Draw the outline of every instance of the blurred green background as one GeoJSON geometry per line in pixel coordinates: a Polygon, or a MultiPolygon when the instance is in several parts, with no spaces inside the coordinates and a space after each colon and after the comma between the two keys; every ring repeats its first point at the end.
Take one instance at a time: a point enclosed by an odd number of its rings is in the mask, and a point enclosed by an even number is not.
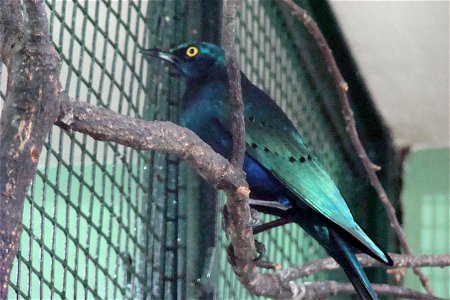
{"type": "MultiPolygon", "coordinates": [[[[416,254],[437,254],[450,253],[450,203],[449,186],[450,150],[446,148],[415,151],[408,157],[404,166],[404,188],[402,194],[402,201],[404,212],[404,226],[409,243],[416,254]]],[[[450,298],[450,268],[427,268],[423,270],[430,280],[430,285],[435,293],[441,297],[450,298]]],[[[410,269],[408,271],[405,280],[405,286],[416,288],[420,286],[420,282],[410,269]]]]}

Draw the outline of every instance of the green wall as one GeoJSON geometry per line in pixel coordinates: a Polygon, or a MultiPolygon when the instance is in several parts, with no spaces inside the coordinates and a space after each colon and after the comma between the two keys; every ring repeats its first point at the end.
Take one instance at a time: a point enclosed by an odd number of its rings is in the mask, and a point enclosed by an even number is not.
{"type": "MultiPolygon", "coordinates": [[[[449,232],[450,224],[449,170],[450,166],[449,160],[450,148],[441,148],[416,151],[411,153],[406,162],[404,172],[404,187],[402,195],[402,202],[404,206],[404,223],[407,237],[415,254],[437,254],[450,253],[450,236],[449,232]]],[[[436,295],[446,298],[450,298],[450,268],[425,268],[424,272],[429,277],[431,286],[436,295]]],[[[405,280],[405,286],[413,288],[420,288],[420,282],[410,269],[408,270],[405,280]]]]}

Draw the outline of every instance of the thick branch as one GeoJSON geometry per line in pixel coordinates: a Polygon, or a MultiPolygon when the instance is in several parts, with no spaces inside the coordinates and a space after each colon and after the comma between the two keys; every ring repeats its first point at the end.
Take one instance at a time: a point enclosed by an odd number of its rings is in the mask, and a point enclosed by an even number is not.
{"type": "MultiPolygon", "coordinates": [[[[316,41],[325,59],[331,74],[335,80],[344,117],[350,137],[369,177],[371,184],[376,191],[387,213],[391,225],[399,238],[400,244],[405,253],[411,255],[412,252],[408,243],[407,243],[405,234],[396,216],[395,210],[376,174],[379,167],[370,160],[365,149],[360,140],[357,132],[352,110],[347,96],[348,86],[343,77],[332,54],[332,52],[327,43],[318,26],[312,18],[308,15],[306,11],[298,6],[291,0],[281,0],[282,3],[290,10],[291,14],[299,20],[305,26],[316,41]]],[[[412,269],[419,277],[423,286],[430,295],[432,294],[427,278],[419,268],[412,269]]]]}
{"type": "Polygon", "coordinates": [[[35,173],[38,160],[44,141],[57,115],[57,102],[60,96],[61,90],[59,82],[59,58],[51,43],[49,36],[44,3],[40,1],[24,1],[25,8],[28,19],[23,48],[19,50],[24,27],[21,12],[18,1],[2,1],[0,8],[2,26],[13,24],[11,28],[1,27],[3,32],[1,38],[1,58],[7,64],[8,72],[7,91],[0,122],[0,256],[0,299],[7,299],[9,276],[13,260],[19,244],[22,227],[22,218],[24,198],[29,184],[35,173]],[[9,31],[10,37],[5,36],[9,31]]]}
{"type": "Polygon", "coordinates": [[[239,169],[232,167],[229,161],[213,151],[211,147],[204,142],[190,130],[166,121],[155,121],[149,122],[116,113],[108,109],[94,106],[85,102],[66,100],[61,100],[60,113],[55,124],[69,131],[76,131],[84,133],[97,140],[114,142],[140,150],[154,150],[174,154],[187,161],[205,180],[219,188],[233,191],[246,184],[244,173],[239,169]]]}

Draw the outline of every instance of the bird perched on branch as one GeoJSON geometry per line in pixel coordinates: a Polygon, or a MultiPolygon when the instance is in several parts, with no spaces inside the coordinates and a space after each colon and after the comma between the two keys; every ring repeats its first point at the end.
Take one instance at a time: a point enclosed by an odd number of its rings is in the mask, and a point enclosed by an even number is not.
{"type": "MultiPolygon", "coordinates": [[[[264,92],[254,85],[241,73],[241,80],[246,132],[246,150],[243,168],[251,191],[250,197],[256,199],[250,202],[251,206],[263,212],[276,215],[281,218],[271,224],[260,225],[261,230],[292,222],[297,223],[316,240],[342,267],[361,298],[376,300],[377,296],[355,256],[356,251],[363,252],[388,265],[392,265],[392,259],[372,241],[354,219],[345,201],[335,184],[317,159],[306,145],[292,123],[272,99],[264,92]]],[[[182,102],[181,117],[181,124],[194,132],[217,152],[230,159],[232,148],[231,122],[228,91],[229,88],[225,56],[221,47],[203,42],[182,44],[165,52],[158,49],[144,50],[142,54],[159,58],[168,62],[186,77],[187,83],[182,102]]]]}

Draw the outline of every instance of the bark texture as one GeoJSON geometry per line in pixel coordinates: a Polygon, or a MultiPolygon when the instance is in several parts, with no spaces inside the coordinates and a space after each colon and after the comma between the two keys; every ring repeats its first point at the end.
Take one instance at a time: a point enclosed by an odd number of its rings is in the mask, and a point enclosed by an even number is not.
{"type": "Polygon", "coordinates": [[[7,65],[8,73],[7,91],[0,122],[0,277],[0,299],[7,299],[8,281],[13,261],[19,244],[22,227],[22,214],[25,195],[30,182],[33,178],[44,141],[58,114],[58,103],[61,93],[59,78],[60,61],[48,35],[47,17],[45,13],[45,4],[41,1],[24,1],[26,20],[22,16],[19,1],[6,1],[1,3],[0,10],[0,21],[2,25],[1,44],[1,59],[7,65]]]}

